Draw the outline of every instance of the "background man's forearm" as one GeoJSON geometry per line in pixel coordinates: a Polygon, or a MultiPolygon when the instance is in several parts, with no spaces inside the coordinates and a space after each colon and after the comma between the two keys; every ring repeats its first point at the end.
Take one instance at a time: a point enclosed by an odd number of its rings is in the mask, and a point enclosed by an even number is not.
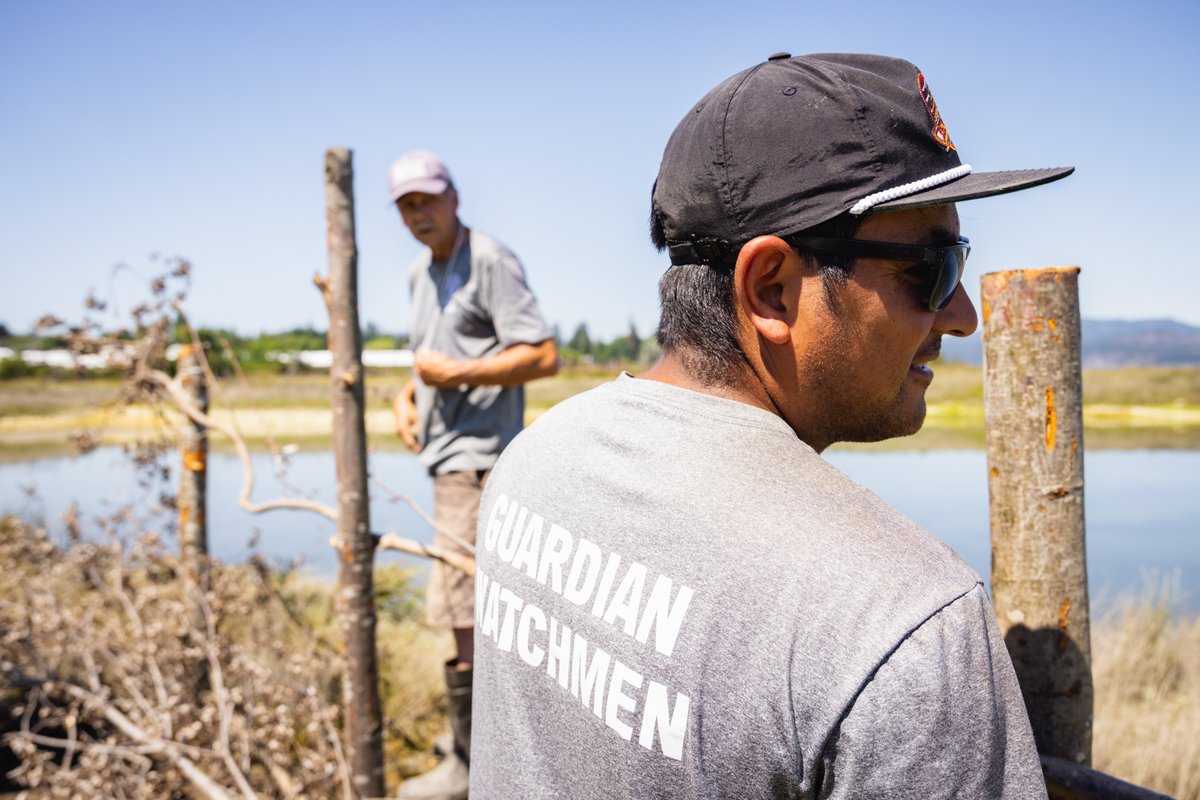
{"type": "Polygon", "coordinates": [[[556,374],[558,366],[558,350],[553,340],[549,339],[537,344],[516,344],[492,356],[475,359],[451,360],[434,360],[426,366],[419,356],[416,367],[418,373],[427,384],[443,387],[461,385],[479,386],[483,385],[516,386],[535,379],[556,374]]]}

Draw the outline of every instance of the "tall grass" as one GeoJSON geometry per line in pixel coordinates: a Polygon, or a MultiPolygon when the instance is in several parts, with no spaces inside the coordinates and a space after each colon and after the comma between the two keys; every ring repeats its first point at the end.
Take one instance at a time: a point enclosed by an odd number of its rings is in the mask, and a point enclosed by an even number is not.
{"type": "MultiPolygon", "coordinates": [[[[453,653],[453,640],[447,630],[431,628],[425,624],[421,589],[417,587],[413,570],[394,565],[384,565],[375,567],[375,591],[377,618],[377,654],[384,722],[385,765],[389,786],[396,786],[401,779],[421,773],[437,764],[432,749],[433,739],[447,728],[443,661],[453,653]]],[[[278,577],[278,590],[296,620],[313,633],[329,651],[337,651],[340,635],[334,609],[334,586],[327,580],[293,574],[278,577]]],[[[323,676],[329,696],[337,696],[337,672],[323,676]]]]}
{"type": "Polygon", "coordinates": [[[1092,635],[1095,706],[1093,740],[1093,767],[1128,781],[1185,800],[1200,800],[1200,615],[1171,614],[1180,597],[1178,578],[1146,589],[1140,597],[1126,597],[1094,623],[1092,635]]]}

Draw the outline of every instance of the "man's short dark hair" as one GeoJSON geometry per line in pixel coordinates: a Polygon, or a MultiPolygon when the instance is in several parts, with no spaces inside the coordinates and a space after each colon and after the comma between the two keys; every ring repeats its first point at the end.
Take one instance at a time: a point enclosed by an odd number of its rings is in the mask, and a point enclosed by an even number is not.
{"type": "MultiPolygon", "coordinates": [[[[660,319],[656,334],[658,342],[664,351],[676,354],[690,372],[706,385],[729,385],[735,382],[745,359],[737,339],[733,292],[733,265],[671,265],[659,281],[660,319]]],[[[836,308],[833,288],[844,283],[853,266],[853,259],[833,256],[805,256],[818,259],[827,300],[836,308]]],[[[851,238],[856,234],[862,218],[844,213],[804,231],[800,235],[851,238]]],[[[652,200],[650,220],[650,237],[657,249],[662,252],[667,247],[667,237],[657,208],[652,200]]]]}

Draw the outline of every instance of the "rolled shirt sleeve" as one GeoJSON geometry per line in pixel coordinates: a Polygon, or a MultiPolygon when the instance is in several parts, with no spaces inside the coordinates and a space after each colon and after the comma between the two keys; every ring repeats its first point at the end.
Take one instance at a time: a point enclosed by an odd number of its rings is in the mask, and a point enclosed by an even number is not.
{"type": "Polygon", "coordinates": [[[551,338],[553,334],[542,315],[534,295],[527,282],[523,267],[515,255],[504,249],[496,253],[494,267],[487,271],[490,284],[488,288],[488,303],[497,338],[504,348],[521,343],[536,344],[551,338]]]}

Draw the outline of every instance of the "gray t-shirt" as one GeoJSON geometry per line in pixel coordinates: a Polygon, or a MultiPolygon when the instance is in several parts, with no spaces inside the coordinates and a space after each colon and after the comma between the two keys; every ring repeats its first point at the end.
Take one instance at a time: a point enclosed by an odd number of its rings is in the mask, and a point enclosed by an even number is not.
{"type": "MultiPolygon", "coordinates": [[[[416,259],[409,270],[413,312],[412,348],[437,350],[453,358],[478,358],[493,355],[518,343],[537,344],[553,336],[541,314],[517,257],[489,235],[472,230],[447,263],[433,262],[428,250],[416,259]]],[[[420,459],[432,475],[491,468],[502,450],[523,427],[524,387],[481,386],[440,389],[425,386],[414,374],[419,421],[420,459]]]]}
{"type": "Polygon", "coordinates": [[[553,408],[509,446],[489,478],[479,516],[471,796],[482,798],[1044,798],[1046,793],[1019,686],[979,577],[947,546],[823,460],[777,416],[750,406],[656,382],[625,377],[553,408]]]}

